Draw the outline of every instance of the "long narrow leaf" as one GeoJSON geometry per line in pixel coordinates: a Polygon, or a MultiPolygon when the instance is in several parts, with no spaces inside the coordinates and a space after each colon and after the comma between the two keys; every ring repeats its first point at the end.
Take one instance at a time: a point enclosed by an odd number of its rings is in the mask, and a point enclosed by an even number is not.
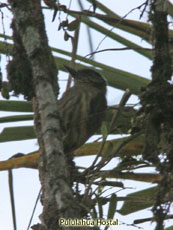
{"type": "Polygon", "coordinates": [[[158,187],[156,185],[155,187],[147,189],[127,195],[127,198],[129,198],[129,200],[126,200],[123,205],[121,209],[118,212],[123,215],[125,215],[133,213],[137,211],[139,211],[147,208],[152,206],[156,197],[157,191],[158,191],[158,187]],[[131,201],[130,199],[131,197],[131,201]]]}
{"type": "Polygon", "coordinates": [[[13,116],[1,117],[0,119],[0,123],[6,123],[11,122],[24,121],[33,120],[33,115],[16,115],[18,116],[13,116]]]}
{"type": "Polygon", "coordinates": [[[152,55],[150,51],[144,50],[143,47],[137,45],[129,40],[128,40],[117,34],[112,32],[109,30],[103,27],[83,16],[81,17],[81,21],[89,26],[89,27],[94,29],[100,32],[106,36],[111,38],[116,41],[117,41],[126,46],[130,48],[135,49],[135,51],[144,56],[150,59],[150,60],[152,59],[152,55]]]}
{"type": "Polygon", "coordinates": [[[11,101],[3,100],[5,101],[0,101],[0,111],[4,111],[19,112],[32,112],[32,106],[31,102],[23,101],[11,101]]]}
{"type": "Polygon", "coordinates": [[[113,219],[114,215],[116,211],[117,203],[117,198],[116,194],[112,194],[111,196],[109,205],[107,218],[109,219],[113,219]]]}
{"type": "MultiPolygon", "coordinates": [[[[122,90],[126,90],[126,88],[129,88],[131,90],[132,94],[134,94],[138,95],[140,92],[141,87],[147,85],[145,84],[149,83],[149,80],[134,74],[129,73],[115,68],[113,68],[98,62],[84,58],[78,55],[76,58],[81,61],[81,60],[96,67],[102,68],[102,69],[106,71],[102,71],[103,76],[108,80],[108,85],[122,90]]],[[[63,58],[57,57],[55,57],[55,61],[58,69],[65,71],[64,65],[69,65],[70,63],[71,62],[63,58]]],[[[65,54],[69,56],[71,55],[69,52],[60,50],[60,49],[53,48],[52,50],[55,51],[65,54]]],[[[86,68],[86,66],[81,64],[77,64],[75,65],[79,68],[86,68]]],[[[4,53],[3,52],[3,50],[1,50],[1,46],[3,43],[5,47],[5,43],[4,43],[0,41],[0,52],[4,53]]]]}
{"type": "MultiPolygon", "coordinates": [[[[108,24],[120,29],[127,32],[131,33],[131,34],[139,36],[143,39],[150,43],[151,43],[151,30],[152,26],[149,24],[138,21],[126,19],[121,17],[101,3],[97,1],[96,2],[97,8],[98,8],[103,11],[106,15],[97,14],[93,14],[92,16],[97,18],[108,24]]],[[[93,0],[87,0],[87,1],[91,2],[93,0]]]]}
{"type": "Polygon", "coordinates": [[[18,141],[31,139],[36,138],[35,135],[34,130],[32,126],[24,126],[20,127],[12,127],[3,129],[3,130],[0,134],[0,142],[1,142],[18,141]]]}

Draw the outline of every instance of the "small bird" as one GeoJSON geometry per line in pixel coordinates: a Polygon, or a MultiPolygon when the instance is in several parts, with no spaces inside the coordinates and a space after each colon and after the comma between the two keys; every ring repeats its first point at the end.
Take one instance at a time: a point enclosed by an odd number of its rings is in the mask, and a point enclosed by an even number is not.
{"type": "Polygon", "coordinates": [[[58,103],[59,111],[65,133],[64,142],[64,149],[65,153],[71,152],[75,150],[84,144],[98,129],[101,125],[107,106],[106,97],[106,82],[104,78],[97,72],[90,69],[86,69],[76,70],[72,68],[65,66],[65,67],[74,79],[75,81],[74,86],[67,90],[59,101],[58,103]]]}

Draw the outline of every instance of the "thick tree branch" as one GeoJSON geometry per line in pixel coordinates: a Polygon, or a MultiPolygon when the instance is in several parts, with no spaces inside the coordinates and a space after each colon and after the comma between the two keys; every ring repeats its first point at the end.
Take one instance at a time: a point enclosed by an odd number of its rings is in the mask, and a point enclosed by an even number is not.
{"type": "Polygon", "coordinates": [[[173,124],[172,120],[173,106],[173,86],[170,82],[172,74],[171,58],[170,53],[169,42],[168,23],[167,19],[168,13],[168,2],[164,0],[150,0],[150,11],[149,15],[153,26],[153,64],[151,69],[152,75],[152,82],[142,91],[141,100],[142,107],[139,112],[141,120],[143,121],[143,127],[145,130],[145,141],[143,153],[143,158],[155,165],[162,177],[158,187],[158,190],[155,202],[153,208],[153,214],[157,225],[156,230],[164,230],[164,222],[169,212],[171,203],[169,198],[165,203],[165,198],[171,194],[172,185],[168,176],[173,172],[172,168],[173,160],[173,124]]]}
{"type": "Polygon", "coordinates": [[[42,200],[44,208],[42,216],[42,225],[39,226],[39,229],[46,229],[53,230],[62,229],[60,226],[58,229],[58,218],[62,217],[67,218],[76,218],[80,216],[80,210],[79,205],[74,202],[72,191],[68,182],[68,175],[66,159],[63,150],[62,137],[63,137],[59,119],[59,115],[57,105],[57,97],[58,91],[56,66],[50,51],[44,26],[44,21],[41,9],[40,1],[30,0],[25,1],[19,0],[9,0],[14,18],[14,23],[16,31],[20,37],[32,70],[33,80],[33,84],[35,91],[35,97],[33,100],[33,104],[35,115],[35,121],[36,133],[39,141],[41,157],[39,165],[41,184],[42,182],[43,195],[42,200]]]}

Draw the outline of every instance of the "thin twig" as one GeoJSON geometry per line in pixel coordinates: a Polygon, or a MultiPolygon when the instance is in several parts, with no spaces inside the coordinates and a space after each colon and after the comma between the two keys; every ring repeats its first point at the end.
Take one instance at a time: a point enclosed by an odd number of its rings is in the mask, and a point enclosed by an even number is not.
{"type": "Polygon", "coordinates": [[[143,47],[133,48],[124,47],[122,48],[109,48],[95,51],[86,55],[85,57],[91,56],[98,53],[109,51],[118,51],[133,50],[146,50],[151,51],[154,49],[148,48],[141,48],[143,47]]]}
{"type": "MultiPolygon", "coordinates": [[[[121,108],[125,105],[129,98],[131,94],[130,90],[128,89],[127,89],[124,94],[119,104],[118,108],[116,112],[113,116],[110,125],[111,123],[110,128],[107,133],[108,133],[107,135],[103,137],[103,140],[100,147],[95,159],[92,164],[84,173],[85,175],[87,171],[88,176],[90,172],[90,171],[94,169],[95,168],[96,168],[95,172],[98,172],[101,168],[105,166],[105,159],[102,158],[98,164],[96,165],[97,162],[99,157],[100,157],[104,148],[104,146],[106,142],[106,140],[108,136],[112,129],[112,127],[115,123],[119,115],[121,108]]],[[[111,159],[113,158],[109,159],[109,162],[111,159]]],[[[108,163],[107,161],[106,165],[108,163]]],[[[88,179],[90,178],[89,176],[88,179]]]]}
{"type": "Polygon", "coordinates": [[[40,190],[37,197],[33,210],[30,220],[28,225],[27,230],[29,230],[33,217],[38,203],[41,193],[42,189],[40,189],[40,190]]]}

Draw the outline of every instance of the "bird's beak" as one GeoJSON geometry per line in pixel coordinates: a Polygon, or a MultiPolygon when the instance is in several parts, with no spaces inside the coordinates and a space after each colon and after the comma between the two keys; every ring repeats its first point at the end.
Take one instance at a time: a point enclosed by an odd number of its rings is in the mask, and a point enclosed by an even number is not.
{"type": "Polygon", "coordinates": [[[68,66],[64,65],[65,69],[70,73],[72,77],[77,78],[78,76],[78,72],[74,69],[68,66]]]}

